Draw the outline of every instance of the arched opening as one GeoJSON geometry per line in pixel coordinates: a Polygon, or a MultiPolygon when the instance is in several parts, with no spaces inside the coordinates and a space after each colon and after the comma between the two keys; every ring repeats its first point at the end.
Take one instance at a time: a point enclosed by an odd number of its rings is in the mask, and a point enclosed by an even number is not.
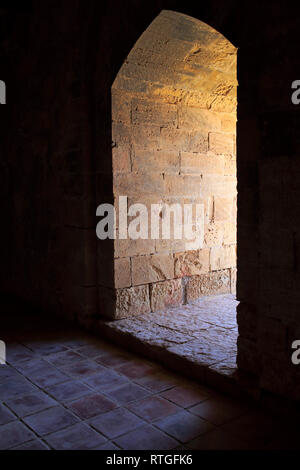
{"type": "MultiPolygon", "coordinates": [[[[235,294],[236,274],[236,200],[237,195],[236,162],[237,78],[237,49],[217,31],[198,20],[176,12],[164,10],[152,23],[133,47],[120,70],[112,86],[113,188],[117,216],[121,198],[127,197],[126,211],[135,204],[143,204],[147,211],[147,237],[124,237],[124,227],[120,227],[124,214],[124,207],[117,218],[116,229],[114,271],[116,295],[115,319],[135,317],[138,321],[146,320],[148,326],[152,321],[164,327],[170,327],[179,334],[185,334],[193,341],[201,328],[213,342],[217,334],[224,344],[225,329],[234,333],[226,342],[232,356],[236,346],[235,294]],[[186,206],[192,207],[193,218],[190,223],[198,235],[192,243],[183,229],[181,238],[174,234],[179,223],[172,211],[173,206],[181,207],[183,215],[186,206]],[[152,237],[153,221],[153,205],[164,208],[158,215],[164,220],[165,207],[169,208],[171,225],[170,237],[164,237],[161,223],[159,237],[152,237]]],[[[141,213],[134,210],[126,220],[129,225],[141,213]]],[[[183,226],[188,223],[183,217],[183,226]]]]}

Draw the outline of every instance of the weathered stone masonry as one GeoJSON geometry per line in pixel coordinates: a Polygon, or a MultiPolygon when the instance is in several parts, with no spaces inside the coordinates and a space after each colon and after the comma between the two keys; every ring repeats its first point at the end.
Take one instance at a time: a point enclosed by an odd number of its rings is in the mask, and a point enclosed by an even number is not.
{"type": "Polygon", "coordinates": [[[170,11],[163,11],[154,21],[137,42],[125,61],[112,87],[113,151],[114,196],[116,205],[119,196],[128,195],[130,205],[134,203],[144,203],[150,209],[151,203],[203,203],[205,212],[205,235],[203,250],[186,249],[186,240],[115,240],[115,266],[116,310],[111,309],[108,316],[119,318],[154,311],[194,300],[202,295],[226,293],[235,290],[236,254],[236,154],[235,150],[236,126],[236,48],[212,28],[192,18],[170,11]]]}
{"type": "MultiPolygon", "coordinates": [[[[105,315],[115,313],[116,282],[118,304],[131,306],[134,294],[149,309],[149,286],[159,287],[183,278],[173,276],[170,280],[144,282],[132,287],[132,268],[128,271],[129,260],[143,256],[155,257],[156,251],[140,254],[136,249],[96,243],[96,207],[103,202],[113,202],[112,136],[112,117],[115,99],[128,100],[132,116],[128,121],[126,107],[122,116],[113,119],[120,131],[130,125],[146,133],[147,124],[137,124],[146,103],[157,106],[167,105],[169,124],[163,125],[159,135],[138,136],[148,145],[152,141],[174,142],[168,135],[189,133],[172,113],[173,107],[206,110],[199,96],[181,82],[192,80],[194,74],[183,74],[183,55],[176,82],[167,83],[163,78],[174,72],[170,62],[153,93],[144,87],[148,79],[126,76],[115,78],[124,63],[127,75],[137,67],[124,61],[129,53],[139,54],[134,45],[154,19],[165,9],[180,12],[210,25],[238,47],[238,85],[237,162],[238,190],[237,296],[240,303],[239,312],[238,368],[256,383],[262,395],[299,400],[300,367],[291,364],[291,342],[299,337],[300,282],[299,271],[299,185],[299,107],[291,103],[291,83],[299,77],[299,40],[300,16],[287,2],[235,1],[193,2],[193,7],[178,0],[144,2],[112,0],[108,2],[74,0],[25,1],[21,13],[11,10],[7,18],[5,8],[1,5],[1,45],[7,52],[1,57],[1,77],[7,84],[9,105],[1,108],[1,179],[3,228],[1,232],[1,290],[32,302],[41,310],[70,317],[92,328],[105,315]],[[121,276],[115,274],[126,272],[122,265],[127,266],[127,280],[120,283],[121,276]],[[184,89],[184,97],[178,97],[177,92],[184,89]],[[116,254],[122,248],[128,255],[116,254]],[[131,89],[134,82],[139,88],[131,89]],[[116,94],[112,97],[112,84],[116,94]]],[[[130,144],[130,167],[125,143],[114,148],[114,172],[120,182],[125,171],[139,174],[147,159],[130,144]]],[[[189,147],[194,141],[185,137],[186,167],[176,166],[183,172],[194,168],[194,154],[189,147]]],[[[164,174],[163,189],[179,176],[191,184],[199,174],[164,174]]],[[[176,50],[180,53],[180,44],[194,44],[194,36],[177,37],[184,33],[177,27],[176,50]]],[[[175,159],[172,146],[164,156],[170,168],[175,159]]],[[[207,274],[191,275],[189,282],[198,289],[197,277],[207,274]]],[[[163,65],[175,57],[172,53],[163,55],[163,65]]],[[[164,167],[152,176],[157,185],[164,167]]],[[[224,102],[224,95],[218,95],[214,103],[224,102]]],[[[167,257],[184,251],[165,251],[167,257]]],[[[202,58],[200,53],[190,56],[194,61],[202,58]]],[[[210,132],[218,134],[224,132],[225,128],[210,132]]],[[[152,130],[161,127],[158,123],[151,125],[152,130]]]]}

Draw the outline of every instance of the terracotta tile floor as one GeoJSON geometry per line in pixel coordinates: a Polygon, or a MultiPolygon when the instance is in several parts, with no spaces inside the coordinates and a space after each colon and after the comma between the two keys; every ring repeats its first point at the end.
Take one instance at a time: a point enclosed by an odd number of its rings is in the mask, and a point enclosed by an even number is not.
{"type": "Polygon", "coordinates": [[[1,338],[7,343],[7,365],[0,366],[0,449],[25,449],[29,450],[52,449],[146,450],[181,449],[264,449],[297,447],[298,431],[278,418],[266,415],[253,407],[222,396],[212,390],[166,370],[158,364],[150,362],[109,343],[70,327],[59,320],[54,325],[40,324],[37,318],[24,317],[23,322],[19,319],[14,319],[10,328],[1,330],[1,338]],[[14,329],[18,323],[20,327],[19,332],[14,329]]]}

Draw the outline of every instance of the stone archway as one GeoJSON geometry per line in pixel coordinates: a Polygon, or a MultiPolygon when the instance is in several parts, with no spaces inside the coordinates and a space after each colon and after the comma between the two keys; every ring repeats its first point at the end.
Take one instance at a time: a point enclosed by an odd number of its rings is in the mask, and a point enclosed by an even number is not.
{"type": "Polygon", "coordinates": [[[112,86],[113,188],[116,207],[120,196],[128,196],[128,204],[143,203],[150,209],[152,203],[204,204],[204,242],[201,249],[190,249],[186,239],[156,240],[118,240],[118,221],[115,245],[114,275],[115,283],[116,305],[111,318],[123,318],[158,310],[192,301],[202,296],[234,292],[236,275],[236,164],[237,50],[226,38],[212,28],[198,20],[176,12],[163,10],[142,35],[128,55],[112,86]]]}

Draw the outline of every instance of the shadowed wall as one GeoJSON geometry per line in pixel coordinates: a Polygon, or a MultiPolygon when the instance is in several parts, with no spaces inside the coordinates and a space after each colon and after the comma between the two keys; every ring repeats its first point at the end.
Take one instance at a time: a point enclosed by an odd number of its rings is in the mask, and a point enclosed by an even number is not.
{"type": "MultiPolygon", "coordinates": [[[[111,87],[126,57],[140,36],[163,9],[184,13],[210,25],[238,47],[238,122],[237,126],[238,200],[238,270],[237,293],[240,304],[238,315],[239,330],[238,367],[259,385],[262,396],[267,395],[299,398],[299,371],[291,362],[291,341],[299,338],[299,229],[300,225],[298,156],[300,148],[299,135],[297,127],[299,108],[291,103],[291,82],[298,79],[299,61],[298,40],[300,16],[287,5],[275,0],[271,6],[257,1],[248,2],[220,1],[200,2],[193,7],[179,1],[155,1],[147,3],[137,1],[83,2],[67,1],[33,2],[21,10],[2,8],[1,16],[10,27],[2,29],[1,44],[3,55],[3,78],[7,83],[7,105],[1,108],[1,164],[3,212],[5,222],[1,231],[2,259],[1,282],[2,290],[33,302],[44,310],[75,318],[83,324],[92,326],[105,311],[105,295],[100,275],[103,268],[113,284],[113,245],[98,243],[95,236],[96,206],[113,199],[111,147],[111,87]],[[100,266],[95,252],[105,250],[111,253],[110,263],[100,266]]],[[[113,289],[107,295],[115,301],[113,289]]]]}

